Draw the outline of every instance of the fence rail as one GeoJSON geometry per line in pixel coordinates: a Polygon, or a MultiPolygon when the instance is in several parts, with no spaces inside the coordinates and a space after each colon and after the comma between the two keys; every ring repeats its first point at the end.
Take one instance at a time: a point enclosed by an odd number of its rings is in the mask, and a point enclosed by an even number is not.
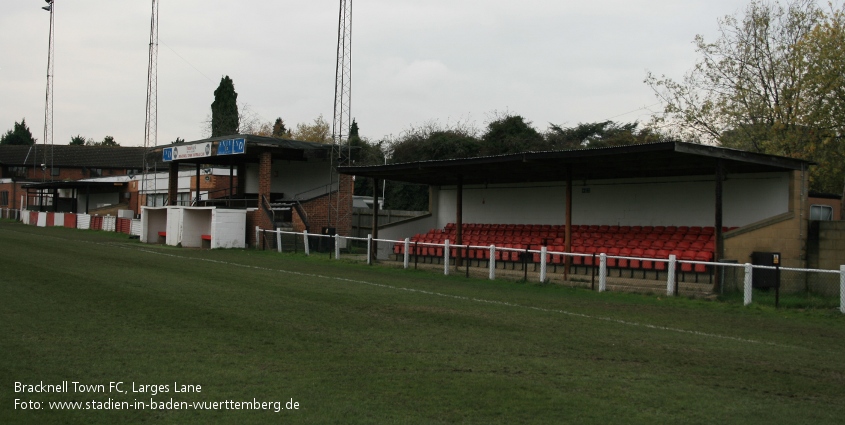
{"type": "MultiPolygon", "coordinates": [[[[730,272],[741,277],[741,289],[743,293],[743,305],[752,304],[754,274],[772,270],[777,273],[790,272],[833,277],[838,275],[839,311],[845,315],[845,264],[838,270],[806,269],[784,267],[678,259],[674,254],[666,258],[657,258],[611,255],[604,253],[591,254],[551,251],[544,246],[539,249],[523,249],[490,245],[484,246],[464,244],[456,245],[447,240],[443,243],[421,242],[412,242],[407,238],[402,241],[386,239],[374,239],[370,234],[366,238],[315,234],[277,230],[262,230],[256,226],[256,238],[265,242],[261,245],[266,248],[268,241],[272,241],[279,252],[284,252],[283,236],[287,237],[288,244],[294,243],[294,251],[298,252],[299,240],[305,254],[310,255],[315,241],[330,241],[330,250],[320,250],[341,260],[341,250],[356,246],[362,248],[366,264],[373,264],[376,243],[385,243],[397,247],[393,254],[402,257],[402,265],[406,269],[413,267],[417,268],[420,258],[439,259],[442,263],[444,275],[463,270],[469,277],[471,264],[475,260],[478,269],[485,263],[488,279],[495,280],[499,262],[516,264],[521,262],[524,279],[528,280],[528,266],[534,265],[537,281],[544,283],[548,281],[550,265],[586,266],[592,270],[592,288],[598,279],[598,292],[608,290],[610,270],[625,270],[652,270],[665,273],[666,296],[678,296],[679,290],[678,273],[694,273],[699,270],[721,271],[723,276],[730,272]],[[634,261],[639,268],[629,267],[634,261]],[[649,269],[643,269],[642,264],[649,264],[649,269]]],[[[776,306],[780,287],[779,280],[776,289],[776,306]]],[[[721,285],[729,283],[724,277],[721,285]]]]}

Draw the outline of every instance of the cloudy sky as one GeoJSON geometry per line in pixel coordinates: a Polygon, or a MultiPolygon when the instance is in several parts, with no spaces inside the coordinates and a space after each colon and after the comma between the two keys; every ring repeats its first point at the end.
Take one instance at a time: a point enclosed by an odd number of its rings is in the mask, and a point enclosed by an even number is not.
{"type": "MultiPolygon", "coordinates": [[[[552,123],[565,125],[606,120],[646,122],[660,106],[644,81],[647,71],[679,78],[696,62],[692,41],[697,33],[714,40],[719,17],[744,9],[745,0],[597,0],[593,1],[501,0],[353,0],[353,113],[364,136],[373,139],[398,135],[411,126],[434,120],[444,124],[469,121],[481,128],[496,111],[521,114],[543,132],[552,123]]],[[[240,102],[246,104],[266,122],[281,116],[289,126],[312,121],[321,114],[331,123],[333,101],[339,1],[160,0],[158,88],[159,145],[178,138],[201,139],[215,89],[224,74],[233,78],[240,102]]],[[[143,145],[151,0],[55,0],[54,144],[67,144],[75,134],[98,140],[109,134],[123,145],[143,145]]],[[[39,0],[1,0],[0,13],[0,132],[24,118],[40,144],[43,131],[49,15],[39,0]]]]}

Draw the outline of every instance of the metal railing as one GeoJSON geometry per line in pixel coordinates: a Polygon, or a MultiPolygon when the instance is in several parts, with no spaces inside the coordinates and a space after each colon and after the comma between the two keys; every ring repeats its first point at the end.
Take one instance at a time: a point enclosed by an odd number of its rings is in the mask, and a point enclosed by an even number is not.
{"type": "MultiPolygon", "coordinates": [[[[329,251],[337,260],[341,258],[341,246],[348,246],[355,242],[366,243],[364,259],[369,264],[373,264],[376,244],[383,243],[401,247],[394,255],[401,256],[403,267],[407,269],[413,267],[418,268],[420,258],[441,260],[444,275],[463,271],[469,278],[473,260],[477,265],[476,270],[481,269],[481,263],[485,263],[487,277],[492,280],[496,279],[499,262],[507,264],[520,264],[524,280],[528,281],[529,265],[534,265],[535,269],[531,274],[539,282],[548,283],[550,259],[558,256],[562,261],[556,264],[576,263],[575,259],[580,258],[579,266],[588,268],[591,273],[591,287],[601,292],[607,291],[610,280],[609,271],[620,270],[639,270],[626,266],[619,266],[620,261],[647,263],[664,276],[666,296],[678,296],[681,282],[678,278],[684,273],[698,274],[695,266],[704,267],[712,273],[719,271],[732,271],[741,277],[741,288],[744,306],[751,304],[754,292],[754,273],[769,270],[779,273],[792,272],[822,276],[833,279],[838,275],[838,285],[827,285],[831,287],[838,286],[838,291],[832,288],[830,292],[838,292],[840,300],[839,309],[845,315],[845,264],[838,270],[807,269],[772,266],[678,259],[674,254],[664,258],[622,256],[603,253],[592,254],[551,251],[544,246],[539,249],[511,248],[492,245],[482,246],[465,244],[456,245],[447,240],[442,243],[412,241],[408,238],[402,241],[383,239],[349,237],[337,235],[322,235],[305,232],[292,232],[277,230],[264,230],[256,227],[256,240],[264,239],[262,246],[267,246],[266,241],[272,240],[278,252],[284,252],[282,237],[286,236],[297,244],[300,238],[304,254],[312,254],[314,241],[323,238],[332,240],[333,252],[329,251]],[[479,252],[485,253],[481,258],[474,257],[479,252]],[[424,252],[423,248],[432,249],[433,253],[424,252]]],[[[776,288],[776,306],[780,291],[779,283],[776,288]]],[[[722,285],[731,284],[723,278],[722,285]]]]}

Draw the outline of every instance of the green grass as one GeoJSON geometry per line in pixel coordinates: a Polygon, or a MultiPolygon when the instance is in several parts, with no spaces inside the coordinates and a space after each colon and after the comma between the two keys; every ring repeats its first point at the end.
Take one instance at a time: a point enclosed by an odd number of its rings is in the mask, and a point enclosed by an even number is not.
{"type": "Polygon", "coordinates": [[[743,423],[841,423],[845,410],[845,317],[833,309],[791,310],[684,299],[588,291],[557,286],[449,277],[427,272],[374,267],[326,258],[243,250],[204,251],[144,245],[117,234],[26,226],[2,221],[0,231],[0,423],[403,423],[743,423]],[[300,402],[300,410],[265,411],[245,410],[47,410],[49,401],[104,401],[108,400],[205,401],[246,400],[300,402]],[[112,382],[171,385],[167,393],[14,394],[14,382],[40,383],[68,381],[107,385],[112,382]],[[14,410],[15,398],[43,402],[41,411],[14,410]],[[202,385],[202,393],[173,393],[173,382],[202,385]]]}

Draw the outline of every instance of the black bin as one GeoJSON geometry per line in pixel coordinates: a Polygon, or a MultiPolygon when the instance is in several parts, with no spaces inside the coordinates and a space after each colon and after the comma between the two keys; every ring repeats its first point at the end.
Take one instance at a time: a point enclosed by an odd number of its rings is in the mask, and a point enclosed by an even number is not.
{"type": "MultiPolygon", "coordinates": [[[[756,289],[762,289],[779,288],[780,284],[778,270],[772,269],[764,269],[754,268],[752,275],[752,287],[756,289]]],[[[780,253],[770,252],[753,252],[751,255],[752,265],[769,266],[773,267],[780,266],[780,253]]]]}
{"type": "Polygon", "coordinates": [[[322,237],[318,237],[319,241],[317,247],[317,252],[330,252],[334,250],[335,239],[333,237],[336,233],[336,227],[322,227],[321,232],[322,237]],[[324,237],[326,236],[332,236],[330,237],[324,237]]]}

